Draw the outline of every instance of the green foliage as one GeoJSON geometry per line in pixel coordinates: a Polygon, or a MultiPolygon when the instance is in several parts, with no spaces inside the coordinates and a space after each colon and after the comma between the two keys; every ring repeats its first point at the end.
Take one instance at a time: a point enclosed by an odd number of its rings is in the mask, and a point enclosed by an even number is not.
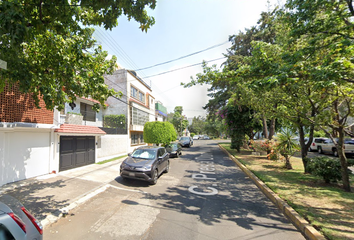
{"type": "Polygon", "coordinates": [[[168,122],[161,122],[158,121],[154,122],[146,122],[144,126],[144,133],[143,131],[144,141],[147,143],[153,143],[158,145],[161,144],[167,144],[171,142],[176,140],[177,136],[176,132],[172,124],[168,122]]]}
{"type": "Polygon", "coordinates": [[[310,159],[308,164],[309,170],[310,173],[316,176],[318,176],[322,177],[325,182],[327,183],[340,181],[342,177],[341,174],[341,164],[338,158],[320,157],[315,157],[310,159]]]}
{"type": "Polygon", "coordinates": [[[174,110],[173,117],[170,113],[170,115],[168,115],[168,121],[172,123],[177,132],[179,136],[182,136],[182,132],[187,128],[189,124],[188,120],[185,120],[185,118],[182,114],[183,110],[183,107],[181,106],[176,106],[174,110]]]}
{"type": "Polygon", "coordinates": [[[203,117],[199,116],[193,118],[192,123],[190,126],[188,126],[189,131],[194,133],[200,135],[204,132],[206,121],[207,120],[203,117]]]}
{"type": "Polygon", "coordinates": [[[67,112],[67,114],[78,115],[82,116],[82,114],[81,113],[71,112],[67,112]]]}
{"type": "MultiPolygon", "coordinates": [[[[105,86],[103,75],[112,73],[116,63],[115,55],[111,60],[106,60],[108,53],[103,51],[101,46],[97,46],[92,36],[94,31],[93,26],[102,26],[106,29],[111,29],[118,26],[118,18],[123,15],[138,22],[142,31],[145,31],[154,24],[154,18],[148,16],[145,7],[155,8],[156,0],[132,1],[123,1],[107,0],[103,1],[89,0],[38,1],[34,0],[23,1],[9,0],[0,2],[0,53],[1,59],[7,62],[7,70],[0,72],[0,92],[4,89],[5,80],[10,85],[17,84],[22,93],[31,93],[38,108],[39,99],[43,98],[47,109],[53,109],[57,106],[59,110],[64,108],[65,103],[73,101],[78,97],[90,97],[98,101],[102,107],[109,96],[122,95],[105,86]]],[[[95,103],[94,110],[99,111],[99,106],[95,103]]]]}
{"type": "Polygon", "coordinates": [[[190,133],[190,135],[192,138],[197,134],[194,133],[190,133]]]}
{"type": "Polygon", "coordinates": [[[126,116],[123,114],[119,115],[105,115],[104,118],[104,127],[113,128],[117,128],[126,129],[126,116]]]}
{"type": "Polygon", "coordinates": [[[290,129],[286,128],[284,129],[283,129],[281,133],[278,133],[276,138],[277,142],[277,146],[276,148],[279,153],[285,158],[285,167],[288,169],[292,169],[292,166],[290,162],[290,159],[300,148],[298,144],[295,139],[294,140],[295,135],[290,129]]]}
{"type": "Polygon", "coordinates": [[[314,137],[326,137],[326,133],[322,130],[318,131],[314,131],[314,137]]]}

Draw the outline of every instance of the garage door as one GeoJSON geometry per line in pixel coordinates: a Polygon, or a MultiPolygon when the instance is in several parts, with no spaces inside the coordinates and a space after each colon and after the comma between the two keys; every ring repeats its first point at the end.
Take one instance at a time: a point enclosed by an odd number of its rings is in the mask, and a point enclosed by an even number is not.
{"type": "Polygon", "coordinates": [[[95,137],[81,136],[83,137],[71,136],[60,136],[60,162],[59,171],[67,170],[70,169],[90,164],[95,163],[95,137]]]}

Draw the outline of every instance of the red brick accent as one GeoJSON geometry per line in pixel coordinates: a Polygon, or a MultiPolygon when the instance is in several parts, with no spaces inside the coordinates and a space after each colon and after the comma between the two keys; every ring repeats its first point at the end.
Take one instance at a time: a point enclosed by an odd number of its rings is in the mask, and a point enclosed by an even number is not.
{"type": "Polygon", "coordinates": [[[64,133],[74,133],[91,134],[106,134],[104,131],[97,127],[93,126],[80,125],[70,124],[62,124],[59,129],[56,129],[55,132],[64,133]]]}
{"type": "Polygon", "coordinates": [[[39,105],[41,109],[36,108],[34,101],[31,94],[24,94],[20,93],[18,86],[14,84],[11,88],[7,85],[4,89],[4,91],[0,92],[0,122],[25,122],[32,123],[53,124],[54,112],[45,108],[45,104],[43,100],[44,99],[40,99],[39,105]]]}

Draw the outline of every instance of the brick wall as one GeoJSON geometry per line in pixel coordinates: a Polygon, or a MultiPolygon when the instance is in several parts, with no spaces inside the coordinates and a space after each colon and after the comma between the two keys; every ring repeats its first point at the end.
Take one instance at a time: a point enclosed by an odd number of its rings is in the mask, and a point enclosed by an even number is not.
{"type": "Polygon", "coordinates": [[[6,86],[3,92],[0,92],[0,122],[25,122],[32,123],[53,124],[54,112],[46,109],[43,99],[41,99],[39,105],[41,109],[36,108],[33,100],[30,94],[21,94],[19,91],[18,86],[14,85],[12,87],[6,86]]]}

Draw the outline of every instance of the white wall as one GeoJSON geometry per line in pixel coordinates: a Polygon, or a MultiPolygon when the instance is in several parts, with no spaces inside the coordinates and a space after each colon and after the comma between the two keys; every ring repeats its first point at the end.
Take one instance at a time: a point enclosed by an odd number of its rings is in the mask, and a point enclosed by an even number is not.
{"type": "Polygon", "coordinates": [[[97,138],[99,139],[98,140],[98,146],[96,146],[96,150],[97,154],[96,162],[101,160],[99,159],[111,156],[113,157],[116,155],[122,155],[127,153],[128,151],[129,146],[128,144],[129,140],[129,136],[127,135],[108,135],[108,134],[97,138]]]}
{"type": "MultiPolygon", "coordinates": [[[[73,102],[77,105],[76,106],[73,110],[68,103],[65,103],[65,114],[69,112],[80,114],[80,103],[82,102],[90,105],[94,105],[94,102],[90,101],[85,99],[77,98],[77,100],[73,102]]],[[[91,121],[87,121],[83,120],[82,125],[93,126],[102,127],[103,125],[103,118],[102,111],[103,113],[103,108],[101,107],[100,111],[97,113],[96,111],[96,120],[95,122],[91,121]]]]}
{"type": "Polygon", "coordinates": [[[42,175],[50,173],[49,167],[51,155],[51,130],[42,130],[37,129],[33,130],[22,131],[10,130],[0,130],[0,164],[1,168],[0,173],[0,185],[42,175]]]}

